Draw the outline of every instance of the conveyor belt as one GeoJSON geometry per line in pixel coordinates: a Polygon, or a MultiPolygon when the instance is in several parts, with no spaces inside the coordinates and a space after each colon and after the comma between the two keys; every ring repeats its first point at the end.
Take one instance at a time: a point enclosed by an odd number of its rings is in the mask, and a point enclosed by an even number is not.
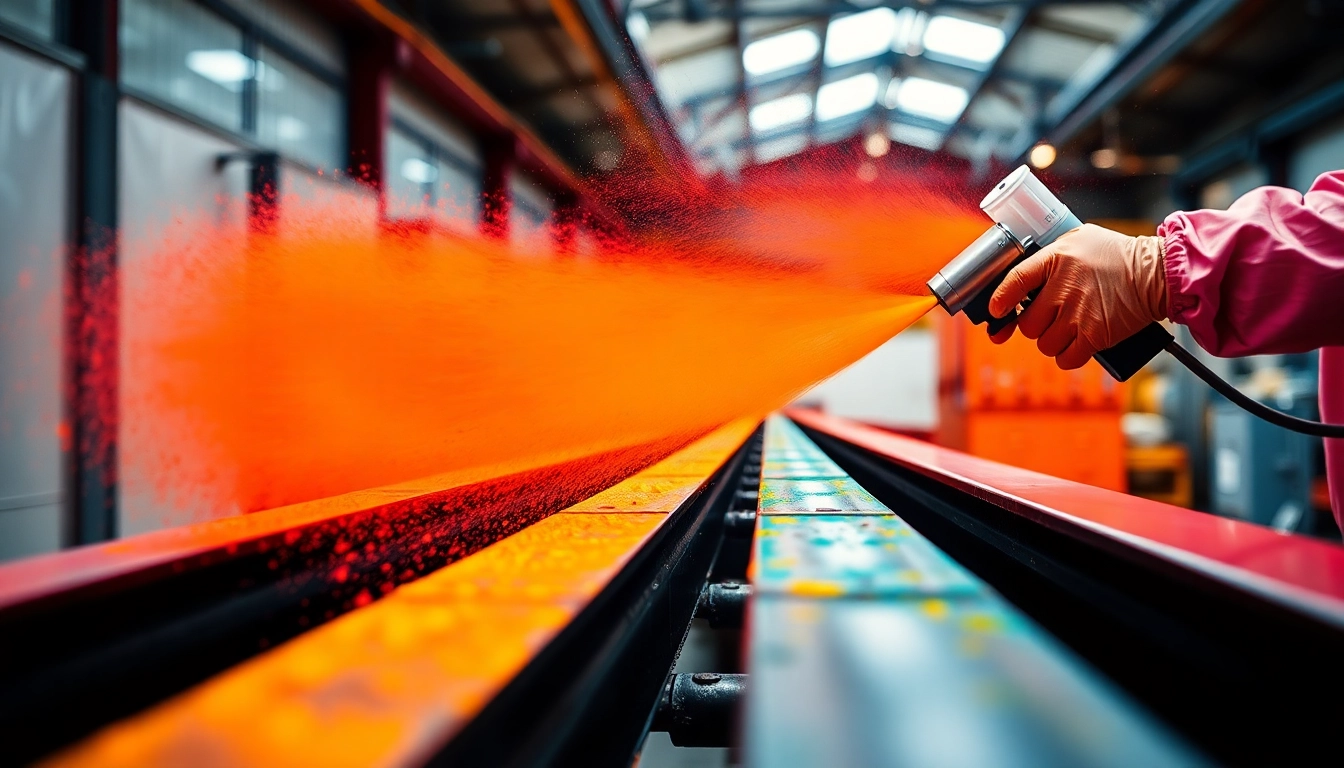
{"type": "Polygon", "coordinates": [[[982,459],[814,411],[790,411],[790,415],[832,460],[933,543],[1052,634],[1200,750],[1220,762],[1237,765],[1314,764],[1333,760],[1344,704],[1337,694],[1344,680],[1344,547],[1064,480],[982,459]]]}
{"type": "Polygon", "coordinates": [[[728,425],[619,484],[601,480],[606,456],[587,463],[589,490],[575,493],[571,466],[454,489],[402,488],[380,505],[376,494],[117,542],[0,569],[0,705],[1,765],[43,756],[49,765],[632,765],[650,729],[667,730],[673,743],[730,746],[752,766],[977,765],[1157,765],[1312,763],[1334,749],[1344,666],[1344,549],[1003,466],[821,414],[800,411],[769,418],[763,437],[755,421],[728,425]],[[720,654],[721,667],[671,671],[694,615],[706,619],[694,632],[735,632],[746,619],[744,651],[720,654]]]}
{"type": "Polygon", "coordinates": [[[1199,764],[1199,757],[979,580],[950,559],[853,480],[786,418],[774,415],[767,423],[759,512],[751,573],[755,591],[749,614],[749,689],[745,719],[747,764],[758,767],[949,765],[1002,766],[1155,766],[1199,764]]]}
{"type": "MultiPolygon", "coordinates": [[[[481,710],[606,587],[663,528],[672,514],[698,493],[755,428],[752,422],[731,424],[628,479],[447,567],[395,590],[382,599],[271,650],[141,714],[111,726],[48,760],[50,766],[174,766],[184,761],[234,765],[418,765],[438,755],[481,710]]],[[[509,747],[496,745],[495,758],[510,756],[509,747]]],[[[529,759],[543,759],[548,747],[544,744],[529,759]]]]}

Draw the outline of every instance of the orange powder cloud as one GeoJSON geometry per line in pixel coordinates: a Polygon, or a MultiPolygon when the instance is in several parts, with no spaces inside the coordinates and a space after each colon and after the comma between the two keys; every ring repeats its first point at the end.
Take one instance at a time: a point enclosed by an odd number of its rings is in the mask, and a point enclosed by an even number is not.
{"type": "Polygon", "coordinates": [[[934,195],[909,190],[757,189],[698,217],[695,227],[671,227],[595,253],[566,257],[486,240],[343,227],[341,209],[286,199],[278,235],[248,233],[182,217],[127,266],[122,282],[121,481],[154,495],[157,509],[188,510],[197,519],[266,508],[439,473],[460,472],[488,477],[670,437],[690,438],[732,418],[767,412],[878,346],[934,306],[922,283],[984,227],[982,221],[934,195]]]}

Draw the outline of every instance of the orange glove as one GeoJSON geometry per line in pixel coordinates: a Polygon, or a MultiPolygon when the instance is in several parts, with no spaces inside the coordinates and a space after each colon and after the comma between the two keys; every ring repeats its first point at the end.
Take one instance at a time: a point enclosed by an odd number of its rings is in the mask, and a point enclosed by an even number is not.
{"type": "Polygon", "coordinates": [[[994,343],[1005,343],[1016,327],[1029,339],[1036,339],[1041,353],[1055,358],[1060,369],[1071,370],[1083,366],[1096,352],[1112,347],[1154,321],[1167,317],[1167,291],[1161,237],[1131,237],[1090,224],[1070,231],[1014,268],[996,290],[990,301],[990,313],[1001,318],[1025,299],[1029,292],[1041,287],[1040,294],[1014,323],[993,336],[994,343]]]}

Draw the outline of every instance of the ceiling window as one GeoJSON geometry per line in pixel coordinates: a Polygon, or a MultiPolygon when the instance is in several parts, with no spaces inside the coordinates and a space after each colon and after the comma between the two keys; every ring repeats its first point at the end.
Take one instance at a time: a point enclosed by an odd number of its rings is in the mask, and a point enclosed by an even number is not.
{"type": "Polygon", "coordinates": [[[762,75],[805,64],[814,60],[820,49],[820,40],[816,32],[810,29],[798,29],[758,40],[747,45],[743,52],[743,67],[749,75],[762,75]]]}
{"type": "Polygon", "coordinates": [[[903,79],[895,92],[895,107],[905,113],[947,123],[955,122],[960,116],[969,101],[969,94],[964,88],[944,83],[917,77],[903,79]]]}
{"type": "Polygon", "coordinates": [[[816,112],[817,121],[823,121],[834,119],[869,109],[876,103],[879,89],[879,81],[876,73],[869,72],[826,84],[818,90],[816,112]]]}
{"type": "Polygon", "coordinates": [[[931,151],[937,150],[942,145],[944,133],[927,127],[898,123],[893,123],[890,127],[889,135],[893,141],[931,151]]]}
{"type": "Polygon", "coordinates": [[[824,57],[826,66],[838,66],[882,55],[891,51],[897,27],[897,13],[889,8],[881,7],[860,13],[838,17],[831,21],[827,30],[824,57]]]}
{"type": "Polygon", "coordinates": [[[811,115],[814,107],[810,94],[796,93],[756,105],[749,112],[749,122],[752,130],[758,133],[766,132],[789,125],[806,121],[811,115]]]}
{"type": "Polygon", "coordinates": [[[996,59],[1005,45],[1005,35],[999,28],[950,16],[934,16],[928,23],[923,35],[923,47],[927,53],[981,65],[987,65],[996,59]]]}

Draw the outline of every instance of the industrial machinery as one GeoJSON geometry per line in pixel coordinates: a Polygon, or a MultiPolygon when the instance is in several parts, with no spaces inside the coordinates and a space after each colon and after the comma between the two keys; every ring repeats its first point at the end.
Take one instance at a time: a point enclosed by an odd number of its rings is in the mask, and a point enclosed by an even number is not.
{"type": "Polygon", "coordinates": [[[1294,763],[1334,751],[1344,672],[1344,549],[1030,472],[806,410],[728,425],[587,499],[553,490],[569,466],[460,488],[408,490],[398,497],[274,510],[32,559],[0,568],[0,727],[8,765],[44,758],[47,765],[632,765],[651,729],[666,730],[676,745],[730,746],[734,761],[753,766],[930,765],[1161,765],[1294,763]],[[717,668],[673,670],[694,617],[697,630],[742,640],[717,668]]]}

